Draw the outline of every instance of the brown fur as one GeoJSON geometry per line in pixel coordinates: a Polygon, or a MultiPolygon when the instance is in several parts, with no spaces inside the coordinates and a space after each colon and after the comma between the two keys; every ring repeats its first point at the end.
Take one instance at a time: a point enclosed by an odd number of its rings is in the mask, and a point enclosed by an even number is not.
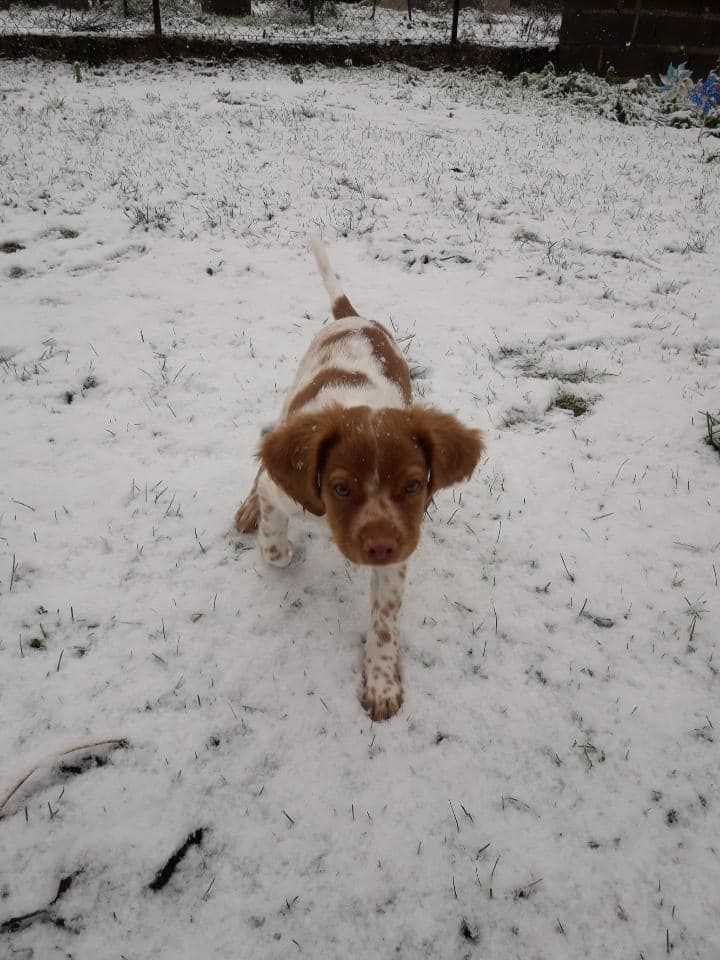
{"type": "Polygon", "coordinates": [[[289,421],[266,435],[262,440],[259,452],[262,467],[290,498],[294,500],[310,513],[321,516],[325,513],[325,506],[320,496],[319,477],[323,449],[334,438],[335,418],[332,410],[326,410],[313,414],[301,414],[291,417],[289,421]]]}
{"type": "Polygon", "coordinates": [[[409,406],[412,399],[412,389],[409,368],[404,358],[400,355],[389,333],[377,322],[363,328],[361,332],[371,343],[374,356],[380,363],[386,378],[400,387],[404,402],[409,406]]]}
{"type": "MultiPolygon", "coordinates": [[[[389,332],[380,323],[371,323],[359,330],[332,332],[332,325],[328,333],[319,340],[317,345],[321,362],[332,362],[333,355],[329,348],[335,346],[344,340],[352,338],[363,337],[369,341],[373,357],[377,360],[386,378],[400,388],[404,403],[409,406],[412,399],[412,388],[409,370],[406,362],[399,352],[389,332]]],[[[302,406],[307,400],[297,406],[294,398],[291,408],[302,406]]]]}
{"type": "Polygon", "coordinates": [[[348,299],[344,294],[335,300],[332,306],[332,311],[334,319],[338,320],[353,316],[358,316],[357,312],[348,299]]]}
{"type": "MultiPolygon", "coordinates": [[[[367,677],[364,677],[364,691],[362,701],[362,705],[374,721],[382,721],[390,718],[398,712],[403,703],[402,691],[395,696],[386,696],[376,697],[373,690],[367,684],[367,677]]],[[[388,693],[387,689],[384,693],[388,693]]]]}
{"type": "Polygon", "coordinates": [[[367,376],[362,373],[344,370],[340,368],[328,367],[316,375],[313,380],[309,383],[293,397],[288,409],[288,416],[291,416],[308,403],[316,398],[325,387],[332,386],[365,386],[368,382],[367,376]]]}
{"type": "Polygon", "coordinates": [[[366,407],[345,408],[334,406],[314,413],[298,414],[264,438],[260,452],[261,463],[273,480],[294,500],[314,515],[325,515],[337,546],[350,561],[361,564],[404,561],[414,550],[419,540],[422,518],[433,491],[468,478],[483,451],[480,434],[461,425],[454,416],[429,408],[388,409],[376,410],[366,407]],[[375,562],[370,556],[370,544],[387,544],[392,554],[375,562]],[[333,489],[341,484],[349,488],[350,496],[340,498],[333,489]],[[408,481],[418,481],[418,490],[412,494],[404,491],[408,481]]]}
{"type": "Polygon", "coordinates": [[[320,339],[319,346],[324,350],[328,347],[343,341],[344,340],[357,335],[355,330],[342,330],[339,332],[332,332],[333,328],[331,324],[329,328],[331,332],[325,335],[320,339]]]}
{"type": "MultiPolygon", "coordinates": [[[[389,719],[401,708],[403,696],[399,665],[399,621],[407,559],[418,544],[424,513],[435,491],[469,478],[484,449],[481,434],[462,425],[455,417],[435,409],[412,406],[412,388],[409,367],[389,332],[379,324],[360,319],[338,331],[332,324],[314,341],[308,367],[317,372],[309,383],[304,375],[299,391],[289,399],[285,421],[263,437],[258,455],[261,467],[250,494],[235,515],[236,527],[244,533],[259,528],[260,547],[266,562],[282,568],[292,561],[293,550],[287,536],[289,510],[276,490],[266,482],[264,472],[285,495],[311,513],[326,518],[335,544],[350,562],[377,567],[371,574],[372,618],[366,634],[363,668],[363,704],[373,721],[389,719]],[[392,407],[323,405],[322,390],[333,387],[357,387],[351,402],[369,400],[404,404],[392,407]],[[340,363],[358,355],[367,370],[365,350],[356,338],[363,338],[383,377],[398,390],[383,386],[375,371],[370,377],[359,369],[343,369],[340,363]],[[361,349],[341,349],[344,340],[361,349]],[[306,412],[312,400],[317,410],[306,412]]],[[[313,244],[323,277],[332,297],[338,289],[319,241],[313,244]]],[[[359,316],[343,293],[331,305],[335,320],[359,316]]]]}
{"type": "Polygon", "coordinates": [[[261,470],[259,470],[256,476],[250,492],[235,514],[234,523],[235,527],[239,532],[246,533],[251,533],[257,530],[259,515],[259,503],[257,489],[258,480],[261,470]]]}

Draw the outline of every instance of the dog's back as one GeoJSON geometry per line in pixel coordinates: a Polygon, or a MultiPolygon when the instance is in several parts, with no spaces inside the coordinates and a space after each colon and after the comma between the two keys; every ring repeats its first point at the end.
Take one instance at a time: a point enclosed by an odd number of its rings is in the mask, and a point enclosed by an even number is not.
{"type": "Polygon", "coordinates": [[[339,404],[344,407],[365,406],[376,408],[409,407],[412,395],[410,373],[404,357],[390,333],[381,325],[360,317],[338,282],[321,241],[314,235],[309,242],[330,298],[334,320],[315,337],[302,360],[285,404],[282,419],[286,420],[299,412],[308,412],[333,404],[339,404]]]}

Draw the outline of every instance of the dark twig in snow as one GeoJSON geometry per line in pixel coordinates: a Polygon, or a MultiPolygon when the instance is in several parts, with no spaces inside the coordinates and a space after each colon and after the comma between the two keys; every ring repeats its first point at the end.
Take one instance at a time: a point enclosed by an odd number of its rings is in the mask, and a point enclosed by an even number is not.
{"type": "Polygon", "coordinates": [[[116,738],[89,742],[69,749],[53,756],[37,764],[26,773],[9,791],[0,802],[0,818],[6,813],[9,803],[22,787],[39,771],[57,764],[61,765],[64,758],[69,758],[74,754],[103,747],[109,750],[116,749],[123,749],[128,747],[128,741],[123,738],[116,738]]]}
{"type": "Polygon", "coordinates": [[[563,565],[568,578],[571,582],[575,583],[575,575],[570,572],[562,554],[560,554],[563,565]]]}
{"type": "Polygon", "coordinates": [[[628,462],[629,458],[625,458],[619,466],[615,476],[611,484],[614,485],[617,480],[624,465],[628,462]]]}
{"type": "Polygon", "coordinates": [[[493,889],[492,884],[495,871],[498,865],[499,861],[502,856],[498,855],[493,866],[490,876],[489,883],[489,896],[491,900],[493,897],[493,889]]]}
{"type": "Polygon", "coordinates": [[[58,917],[51,908],[60,900],[71,886],[73,881],[83,870],[78,870],[71,875],[61,878],[55,897],[46,908],[42,908],[20,916],[11,918],[0,924],[0,933],[14,933],[25,929],[35,922],[51,923],[56,926],[62,928],[66,928],[66,922],[63,917],[58,917]]]}
{"type": "Polygon", "coordinates": [[[191,846],[201,846],[205,828],[202,827],[197,829],[187,837],[183,843],[171,856],[162,868],[158,871],[153,879],[148,886],[150,890],[157,892],[165,887],[186,855],[191,846]]]}

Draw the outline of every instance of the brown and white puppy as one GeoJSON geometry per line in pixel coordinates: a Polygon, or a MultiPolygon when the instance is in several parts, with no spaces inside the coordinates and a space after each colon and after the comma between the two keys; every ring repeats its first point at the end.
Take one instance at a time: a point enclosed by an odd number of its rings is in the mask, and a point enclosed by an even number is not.
{"type": "Polygon", "coordinates": [[[432,408],[413,405],[409,368],[391,335],[381,324],[360,317],[340,288],[319,239],[311,238],[311,245],[332,304],[333,321],[316,336],[305,354],[277,426],[262,438],[258,455],[261,465],[251,492],[234,517],[237,529],[246,533],[258,528],[260,551],[269,564],[282,567],[290,563],[294,552],[288,537],[288,518],[303,511],[325,518],[337,547],[353,563],[371,566],[371,617],[365,645],[363,705],[374,720],[388,719],[399,710],[403,698],[399,668],[399,618],[408,558],[416,548],[426,507],[435,491],[469,479],[484,449],[481,434],[462,425],[454,416],[432,408]]]}

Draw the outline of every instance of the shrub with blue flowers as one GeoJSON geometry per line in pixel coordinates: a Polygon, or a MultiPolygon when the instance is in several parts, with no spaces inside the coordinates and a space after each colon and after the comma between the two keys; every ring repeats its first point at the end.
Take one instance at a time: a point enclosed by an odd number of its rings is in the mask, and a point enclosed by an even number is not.
{"type": "Polygon", "coordinates": [[[720,78],[715,70],[709,72],[706,78],[692,82],[692,71],[687,69],[686,62],[676,67],[670,63],[666,74],[660,74],[661,90],[667,100],[678,107],[688,103],[700,119],[701,135],[705,127],[720,125],[720,78]]]}

